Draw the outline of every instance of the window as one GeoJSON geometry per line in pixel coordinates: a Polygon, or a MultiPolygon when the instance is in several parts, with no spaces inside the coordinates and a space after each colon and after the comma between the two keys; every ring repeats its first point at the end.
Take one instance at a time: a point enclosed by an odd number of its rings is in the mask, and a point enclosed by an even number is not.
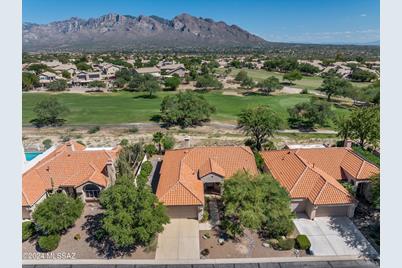
{"type": "Polygon", "coordinates": [[[99,196],[100,191],[99,187],[94,184],[86,184],[83,189],[87,198],[98,198],[99,196]]]}

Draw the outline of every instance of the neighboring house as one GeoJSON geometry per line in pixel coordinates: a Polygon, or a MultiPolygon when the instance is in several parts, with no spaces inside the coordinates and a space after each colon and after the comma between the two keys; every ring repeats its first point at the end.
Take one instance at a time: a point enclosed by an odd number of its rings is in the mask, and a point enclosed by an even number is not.
{"type": "Polygon", "coordinates": [[[39,76],[39,83],[42,85],[40,86],[45,86],[51,82],[56,80],[57,79],[61,79],[55,74],[47,71],[42,73],[39,76]]]}
{"type": "Polygon", "coordinates": [[[270,172],[275,179],[287,190],[292,200],[292,210],[298,213],[306,213],[310,219],[322,216],[344,216],[353,217],[357,202],[343,186],[340,182],[345,181],[352,183],[357,190],[357,194],[367,195],[370,183],[370,177],[379,173],[379,168],[360,157],[349,148],[334,148],[283,150],[267,151],[261,153],[265,166],[265,170],[270,172]]]}
{"type": "Polygon", "coordinates": [[[168,64],[160,67],[161,72],[166,75],[171,75],[175,74],[179,76],[180,77],[184,77],[187,72],[186,69],[183,64],[168,64]]]}
{"type": "Polygon", "coordinates": [[[150,74],[155,77],[160,77],[161,73],[160,75],[160,69],[156,67],[146,67],[142,68],[139,68],[135,69],[135,72],[139,74],[150,74]]]}
{"type": "Polygon", "coordinates": [[[71,77],[73,77],[77,71],[77,67],[73,64],[69,63],[67,64],[62,64],[57,66],[53,68],[56,72],[62,74],[63,71],[68,71],[66,72],[70,73],[71,77]]]}
{"type": "Polygon", "coordinates": [[[221,194],[221,186],[224,180],[230,177],[239,171],[245,171],[254,174],[258,173],[253,153],[249,147],[241,146],[218,146],[216,147],[200,147],[167,151],[164,157],[160,172],[160,176],[156,192],[157,198],[167,206],[168,215],[172,218],[192,218],[199,219],[202,217],[204,205],[204,194],[221,194]]]}
{"type": "Polygon", "coordinates": [[[29,219],[36,206],[48,196],[52,192],[63,192],[71,196],[81,198],[84,202],[95,201],[98,197],[101,190],[111,185],[115,180],[115,174],[114,163],[117,158],[119,147],[111,148],[88,148],[74,141],[70,141],[47,152],[35,162],[29,164],[22,174],[22,219],[29,219]]]}
{"type": "Polygon", "coordinates": [[[103,77],[102,76],[101,72],[92,72],[80,71],[82,72],[77,73],[76,77],[73,79],[73,83],[79,85],[87,85],[89,82],[102,80],[103,77]]]}
{"type": "Polygon", "coordinates": [[[107,79],[114,78],[115,78],[115,76],[116,72],[120,70],[122,68],[116,65],[110,64],[103,64],[101,68],[103,75],[105,75],[107,79]]]}
{"type": "Polygon", "coordinates": [[[61,62],[57,60],[52,60],[54,61],[41,61],[41,64],[44,64],[51,68],[53,68],[61,65],[62,64],[61,62]]]}

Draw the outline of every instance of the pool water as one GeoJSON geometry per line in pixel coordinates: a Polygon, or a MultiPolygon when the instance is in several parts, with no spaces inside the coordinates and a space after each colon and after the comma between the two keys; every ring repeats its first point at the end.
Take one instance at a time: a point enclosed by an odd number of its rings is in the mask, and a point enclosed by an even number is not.
{"type": "Polygon", "coordinates": [[[31,161],[32,160],[39,155],[43,153],[41,152],[25,152],[25,157],[27,161],[31,161]]]}

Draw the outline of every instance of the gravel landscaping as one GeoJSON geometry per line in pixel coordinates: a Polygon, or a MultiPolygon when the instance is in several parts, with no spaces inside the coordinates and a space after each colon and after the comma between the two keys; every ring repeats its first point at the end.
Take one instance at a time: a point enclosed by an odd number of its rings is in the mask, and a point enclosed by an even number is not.
{"type": "MultiPolygon", "coordinates": [[[[213,259],[228,258],[250,258],[273,257],[296,257],[296,250],[289,250],[283,251],[279,250],[275,250],[271,247],[264,247],[263,242],[259,237],[257,233],[251,232],[250,230],[246,230],[244,236],[239,239],[239,241],[235,241],[230,239],[226,241],[221,246],[218,241],[219,237],[219,233],[215,230],[208,231],[200,231],[200,250],[202,251],[208,248],[209,254],[205,257],[201,256],[201,258],[213,259]],[[206,234],[211,238],[204,239],[206,234]]],[[[303,251],[299,251],[299,256],[304,256],[307,254],[303,251]]]]}
{"type": "Polygon", "coordinates": [[[83,215],[78,219],[75,225],[62,235],[58,248],[49,254],[41,252],[37,245],[37,239],[33,238],[22,243],[22,251],[23,259],[42,259],[46,258],[79,259],[98,259],[111,258],[138,259],[155,259],[155,251],[153,250],[148,251],[141,247],[129,252],[113,252],[111,247],[102,243],[96,242],[94,236],[94,232],[99,229],[99,218],[101,215],[101,210],[99,207],[98,203],[90,203],[85,206],[83,215]]]}

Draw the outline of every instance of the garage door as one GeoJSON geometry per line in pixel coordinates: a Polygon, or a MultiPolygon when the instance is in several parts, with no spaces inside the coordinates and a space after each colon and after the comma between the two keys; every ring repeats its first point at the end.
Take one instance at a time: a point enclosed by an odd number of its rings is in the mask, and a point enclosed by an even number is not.
{"type": "Polygon", "coordinates": [[[316,217],[321,217],[340,216],[347,216],[349,206],[319,206],[317,209],[316,213],[316,217]]]}
{"type": "Polygon", "coordinates": [[[168,206],[167,208],[168,216],[171,218],[184,218],[197,219],[198,217],[198,207],[196,206],[168,206]]]}

